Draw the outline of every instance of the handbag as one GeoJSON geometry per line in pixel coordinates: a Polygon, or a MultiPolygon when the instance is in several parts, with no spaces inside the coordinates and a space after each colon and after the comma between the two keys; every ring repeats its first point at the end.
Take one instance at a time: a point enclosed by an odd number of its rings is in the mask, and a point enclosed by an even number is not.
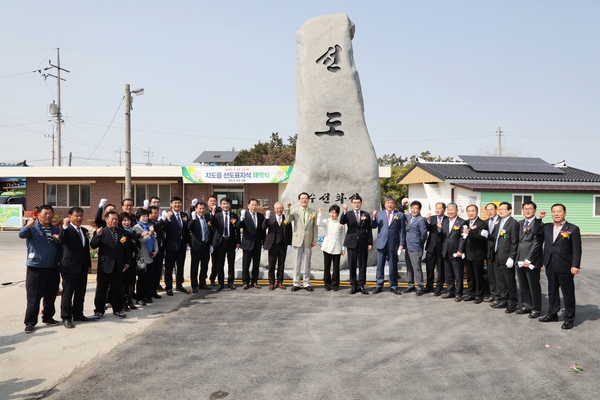
{"type": "Polygon", "coordinates": [[[139,271],[145,271],[147,266],[141,251],[139,252],[138,253],[136,259],[136,270],[139,271]]]}

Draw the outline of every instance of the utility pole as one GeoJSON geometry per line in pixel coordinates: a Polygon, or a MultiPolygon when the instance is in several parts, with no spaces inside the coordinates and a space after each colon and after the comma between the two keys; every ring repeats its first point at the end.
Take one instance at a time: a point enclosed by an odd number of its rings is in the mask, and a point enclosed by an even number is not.
{"type": "Polygon", "coordinates": [[[125,87],[125,185],[124,198],[132,198],[131,158],[131,124],[130,115],[132,108],[132,94],[141,95],[145,92],[143,88],[132,90],[131,92],[129,83],[125,87]]]}
{"type": "Polygon", "coordinates": [[[57,48],[57,65],[53,65],[49,60],[49,65],[57,70],[57,75],[47,74],[49,76],[55,77],[57,80],[57,115],[56,113],[57,121],[57,127],[56,131],[57,135],[57,165],[61,167],[61,128],[62,122],[61,99],[61,88],[60,84],[61,80],[66,81],[60,75],[62,70],[70,74],[70,71],[60,68],[60,59],[59,48],[57,48]]]}
{"type": "Polygon", "coordinates": [[[54,129],[52,129],[52,134],[44,134],[44,137],[48,137],[52,139],[52,152],[51,150],[52,158],[52,166],[56,165],[55,164],[54,159],[55,161],[55,149],[54,144],[55,140],[54,129]]]}
{"type": "Polygon", "coordinates": [[[499,126],[497,131],[498,137],[498,156],[501,157],[502,157],[502,152],[501,137],[502,132],[500,127],[499,126]]]}
{"type": "Polygon", "coordinates": [[[152,155],[153,157],[153,151],[152,153],[148,147],[148,151],[144,151],[144,153],[147,157],[147,161],[146,166],[152,166],[151,162],[150,161],[152,155]]]}
{"type": "Polygon", "coordinates": [[[121,146],[119,146],[119,150],[117,151],[118,150],[114,150],[114,152],[118,152],[119,154],[119,166],[122,166],[121,155],[121,146]]]}

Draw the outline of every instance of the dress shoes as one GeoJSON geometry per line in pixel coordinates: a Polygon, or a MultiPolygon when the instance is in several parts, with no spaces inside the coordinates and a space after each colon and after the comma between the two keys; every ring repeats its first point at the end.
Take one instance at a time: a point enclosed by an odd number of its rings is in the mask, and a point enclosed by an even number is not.
{"type": "Polygon", "coordinates": [[[336,292],[340,289],[338,287],[334,287],[333,286],[332,291],[336,292]]]}
{"type": "Polygon", "coordinates": [[[187,293],[187,290],[183,287],[177,287],[176,290],[181,292],[183,293],[187,293]]]}
{"type": "Polygon", "coordinates": [[[463,301],[473,301],[475,300],[475,296],[471,295],[464,295],[462,298],[463,301]]]}
{"type": "Polygon", "coordinates": [[[34,330],[34,325],[32,324],[27,324],[24,331],[27,334],[29,334],[33,332],[34,330]]]}
{"type": "Polygon", "coordinates": [[[530,315],[529,314],[528,318],[533,319],[535,319],[539,317],[541,312],[533,310],[535,311],[532,311],[530,315]]]}
{"type": "Polygon", "coordinates": [[[407,289],[403,290],[403,293],[409,293],[415,291],[414,285],[413,287],[408,287],[407,289]]]}
{"type": "Polygon", "coordinates": [[[558,315],[556,314],[548,314],[543,317],[538,319],[539,322],[557,322],[558,320],[558,315]]]}
{"type": "Polygon", "coordinates": [[[151,297],[146,297],[148,298],[144,298],[143,301],[148,304],[154,303],[153,302],[153,301],[151,297]]]}
{"type": "Polygon", "coordinates": [[[369,294],[367,290],[362,286],[361,285],[358,289],[358,292],[360,292],[365,295],[368,295],[369,294]]]}
{"type": "Polygon", "coordinates": [[[286,290],[286,287],[281,283],[280,282],[277,286],[277,288],[284,290],[286,290]]]}
{"type": "Polygon", "coordinates": [[[382,292],[382,288],[380,287],[376,287],[374,291],[373,290],[373,294],[377,294],[382,292]]]}
{"type": "Polygon", "coordinates": [[[253,286],[253,287],[257,289],[261,289],[261,286],[257,283],[255,283],[251,285],[253,286]]]}
{"type": "Polygon", "coordinates": [[[483,302],[490,303],[494,302],[495,301],[493,297],[489,296],[491,297],[485,297],[483,298],[483,302]]]}
{"type": "Polygon", "coordinates": [[[52,318],[44,321],[42,321],[42,322],[47,325],[54,326],[60,325],[60,322],[52,318]]]}
{"type": "Polygon", "coordinates": [[[565,321],[561,327],[564,330],[572,329],[574,325],[575,324],[571,321],[565,321]]]}
{"type": "MultiPolygon", "coordinates": [[[[230,290],[236,290],[236,286],[232,283],[233,284],[229,284],[228,286],[230,290]]],[[[220,285],[223,286],[225,285],[220,285]]]]}
{"type": "Polygon", "coordinates": [[[463,300],[462,296],[457,295],[457,296],[454,297],[454,301],[457,302],[461,302],[463,300]]]}
{"type": "Polygon", "coordinates": [[[433,293],[434,291],[434,289],[429,287],[426,287],[423,292],[424,294],[429,293],[433,293]]]}
{"type": "Polygon", "coordinates": [[[356,293],[357,293],[357,288],[358,287],[352,286],[350,290],[350,294],[352,295],[356,293]]]}
{"type": "Polygon", "coordinates": [[[298,286],[294,286],[296,285],[292,286],[291,290],[292,292],[299,291],[301,288],[298,286]]]}
{"type": "Polygon", "coordinates": [[[434,292],[434,296],[438,297],[442,295],[442,289],[440,288],[436,289],[434,292]]]}
{"type": "Polygon", "coordinates": [[[325,291],[330,291],[331,289],[331,287],[330,286],[326,286],[324,287],[325,291]]]}
{"type": "Polygon", "coordinates": [[[479,297],[476,297],[474,301],[474,304],[479,304],[483,302],[483,298],[479,297]]]}
{"type": "Polygon", "coordinates": [[[75,327],[75,326],[72,322],[72,321],[68,319],[64,319],[66,320],[63,320],[63,326],[68,329],[76,328],[75,327]]]}
{"type": "Polygon", "coordinates": [[[270,283],[272,284],[269,284],[269,288],[267,288],[271,291],[275,289],[275,288],[274,284],[270,283]]]}
{"type": "Polygon", "coordinates": [[[531,310],[527,308],[523,308],[521,309],[517,309],[515,313],[520,315],[523,314],[530,314],[531,312],[531,310]]]}
{"type": "Polygon", "coordinates": [[[205,285],[201,284],[198,287],[199,290],[208,290],[208,287],[204,284],[205,285]]]}
{"type": "Polygon", "coordinates": [[[397,295],[401,295],[402,294],[402,290],[399,288],[397,287],[393,289],[390,290],[397,295]]]}
{"type": "Polygon", "coordinates": [[[417,297],[418,296],[422,296],[424,294],[424,290],[421,288],[417,288],[415,293],[417,297]]]}
{"type": "Polygon", "coordinates": [[[248,290],[249,286],[247,283],[244,283],[242,287],[243,290],[248,290]]]}
{"type": "Polygon", "coordinates": [[[215,280],[213,279],[210,280],[210,285],[212,286],[216,286],[215,280]]]}
{"type": "Polygon", "coordinates": [[[87,322],[92,320],[92,319],[87,317],[83,315],[74,317],[73,318],[74,321],[87,322]]]}
{"type": "Polygon", "coordinates": [[[505,313],[509,314],[511,313],[515,313],[517,311],[516,307],[512,306],[514,307],[509,306],[505,311],[505,313]]]}
{"type": "MultiPolygon", "coordinates": [[[[502,302],[498,302],[491,308],[497,309],[506,308],[508,309],[509,307],[507,302],[500,301],[502,302]]],[[[516,312],[516,307],[515,310],[516,312]]]]}
{"type": "Polygon", "coordinates": [[[493,307],[500,303],[499,301],[493,300],[494,301],[490,302],[490,307],[493,307]]]}
{"type": "Polygon", "coordinates": [[[217,291],[222,291],[224,289],[224,285],[220,285],[217,287],[217,291]]]}
{"type": "Polygon", "coordinates": [[[168,296],[172,296],[174,295],[172,290],[170,289],[166,290],[167,297],[168,296]]]}
{"type": "Polygon", "coordinates": [[[162,297],[163,296],[156,294],[158,293],[156,293],[151,296],[151,297],[155,299],[161,299],[162,297]]]}
{"type": "Polygon", "coordinates": [[[445,299],[454,299],[456,296],[452,293],[447,293],[440,296],[442,297],[440,298],[445,299]]]}
{"type": "Polygon", "coordinates": [[[193,288],[192,291],[194,293],[198,293],[199,292],[198,288],[193,288]]]}
{"type": "Polygon", "coordinates": [[[309,285],[310,286],[305,286],[304,289],[310,292],[313,292],[314,291],[313,287],[309,285]]]}

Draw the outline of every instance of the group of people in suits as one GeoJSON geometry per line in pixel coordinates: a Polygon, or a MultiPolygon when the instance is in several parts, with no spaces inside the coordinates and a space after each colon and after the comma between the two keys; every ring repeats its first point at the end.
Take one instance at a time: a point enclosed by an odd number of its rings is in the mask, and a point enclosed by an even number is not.
{"type": "Polygon", "coordinates": [[[580,231],[578,227],[565,221],[566,207],[562,204],[552,205],[552,223],[543,223],[547,211],[540,211],[536,217],[537,206],[533,201],[522,203],[523,220],[517,221],[512,216],[512,206],[509,202],[490,203],[485,206],[487,220],[479,218],[479,208],[475,205],[468,205],[467,210],[468,220],[458,217],[458,206],[454,203],[437,203],[434,216],[426,215],[426,226],[429,233],[425,248],[427,276],[425,292],[433,291],[435,296],[456,301],[474,301],[476,305],[487,301],[492,308],[505,310],[507,314],[523,314],[543,322],[557,321],[560,308],[559,288],[561,289],[565,305],[563,329],[570,329],[574,326],[575,306],[574,275],[579,273],[582,252],[580,231]],[[546,315],[542,316],[542,295],[540,276],[542,266],[547,269],[549,309],[546,315]],[[484,264],[486,265],[490,296],[484,298],[484,264]],[[463,292],[463,272],[467,269],[468,295],[463,292]],[[522,305],[519,309],[518,289],[520,289],[522,305]],[[433,281],[436,269],[438,277],[433,281]],[[446,292],[442,293],[445,282],[446,292]]]}

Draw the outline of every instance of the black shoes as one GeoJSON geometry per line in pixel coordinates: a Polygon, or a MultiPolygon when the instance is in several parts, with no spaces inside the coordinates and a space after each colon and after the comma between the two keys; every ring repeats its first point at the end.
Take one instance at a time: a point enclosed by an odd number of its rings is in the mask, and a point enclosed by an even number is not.
{"type": "Polygon", "coordinates": [[[297,291],[301,289],[299,286],[294,286],[296,285],[292,286],[291,291],[293,292],[297,291]]]}
{"type": "Polygon", "coordinates": [[[374,291],[373,290],[373,294],[377,294],[382,292],[382,288],[380,287],[376,287],[374,291]]]}
{"type": "Polygon", "coordinates": [[[27,324],[24,330],[25,333],[28,334],[32,333],[34,330],[34,325],[32,324],[27,324]]]}
{"type": "Polygon", "coordinates": [[[54,326],[60,325],[60,322],[55,320],[52,318],[50,319],[42,322],[47,325],[54,326]]]}
{"type": "Polygon", "coordinates": [[[172,290],[170,289],[166,290],[167,297],[168,296],[172,296],[174,295],[172,290]]]}
{"type": "Polygon", "coordinates": [[[558,315],[556,314],[548,314],[541,318],[539,318],[539,322],[557,322],[558,320],[558,315]]]}
{"type": "Polygon", "coordinates": [[[198,293],[199,292],[198,288],[193,288],[192,291],[194,293],[198,293]]]}
{"type": "Polygon", "coordinates": [[[304,289],[310,292],[313,292],[313,290],[312,286],[307,286],[305,287],[304,288],[304,289]]]}
{"type": "Polygon", "coordinates": [[[464,295],[462,298],[463,301],[473,301],[475,300],[475,296],[471,295],[464,295]]]}
{"type": "Polygon", "coordinates": [[[421,288],[417,288],[416,291],[416,296],[422,296],[424,294],[424,290],[421,288]]]}
{"type": "Polygon", "coordinates": [[[395,288],[390,290],[393,292],[397,295],[401,295],[402,294],[402,290],[398,287],[395,288]]]}
{"type": "Polygon", "coordinates": [[[85,322],[90,321],[93,319],[83,316],[85,315],[83,315],[79,316],[73,317],[73,320],[76,321],[85,322]]]}
{"type": "Polygon", "coordinates": [[[479,304],[483,302],[483,298],[479,297],[476,297],[474,301],[474,304],[479,304]]]}
{"type": "Polygon", "coordinates": [[[529,314],[528,318],[533,319],[535,319],[539,317],[541,312],[533,310],[535,311],[532,311],[530,315],[529,314]]]}
{"type": "Polygon", "coordinates": [[[350,293],[351,295],[357,293],[357,287],[353,286],[352,286],[350,290],[350,293]]]}
{"type": "Polygon", "coordinates": [[[434,296],[438,297],[442,295],[442,290],[441,288],[437,288],[434,292],[434,296]]]}
{"type": "Polygon", "coordinates": [[[161,299],[162,297],[163,296],[156,294],[158,293],[156,293],[152,295],[152,298],[157,299],[161,299]]]}
{"type": "Polygon", "coordinates": [[[517,311],[516,307],[513,306],[509,306],[505,311],[505,313],[509,314],[511,313],[515,313],[517,311]]]}
{"type": "Polygon", "coordinates": [[[75,326],[72,322],[71,320],[66,319],[62,321],[65,328],[70,329],[75,328],[75,326]]]}
{"type": "Polygon", "coordinates": [[[413,287],[408,287],[407,289],[403,290],[403,293],[409,293],[415,291],[414,285],[413,287]]]}
{"type": "Polygon", "coordinates": [[[367,290],[362,286],[361,285],[358,289],[358,291],[365,295],[368,295],[369,294],[367,290]]]}
{"type": "Polygon", "coordinates": [[[561,327],[564,330],[572,329],[574,325],[575,324],[571,321],[565,321],[561,327]]]}
{"type": "Polygon", "coordinates": [[[230,290],[236,290],[236,286],[232,283],[233,284],[229,284],[228,286],[230,290]]]}
{"type": "Polygon", "coordinates": [[[183,293],[187,293],[187,290],[183,287],[177,287],[176,290],[181,292],[183,293]]]}
{"type": "MultiPolygon", "coordinates": [[[[509,308],[507,302],[501,301],[491,307],[496,309],[503,308],[509,308]]],[[[516,312],[516,309],[515,310],[516,312]]]]}
{"type": "Polygon", "coordinates": [[[524,308],[518,310],[517,309],[516,314],[522,315],[520,314],[531,314],[531,310],[527,308],[524,307],[524,308]]]}

